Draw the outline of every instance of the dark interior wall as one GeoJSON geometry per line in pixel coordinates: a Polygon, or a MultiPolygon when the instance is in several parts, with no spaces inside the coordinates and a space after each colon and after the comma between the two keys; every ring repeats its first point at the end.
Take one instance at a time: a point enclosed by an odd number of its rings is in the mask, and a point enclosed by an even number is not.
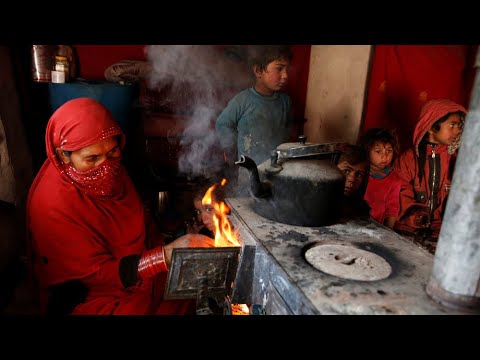
{"type": "Polygon", "coordinates": [[[16,50],[5,46],[0,46],[0,116],[5,132],[10,160],[14,170],[15,181],[16,185],[16,201],[18,206],[25,202],[27,193],[31,182],[33,179],[33,173],[30,149],[27,138],[27,133],[22,119],[25,113],[23,110],[25,103],[21,101],[24,97],[23,87],[21,85],[25,83],[26,76],[28,76],[19,64],[19,58],[16,50]]]}
{"type": "MultiPolygon", "coordinates": [[[[133,60],[146,61],[145,45],[74,45],[77,54],[79,66],[79,77],[91,80],[104,80],[104,71],[111,65],[122,60],[133,60]]],[[[292,45],[292,49],[294,56],[290,73],[290,77],[288,86],[286,90],[291,97],[294,105],[296,117],[300,122],[303,118],[305,109],[306,96],[310,58],[311,45],[292,45]]]]}
{"type": "Polygon", "coordinates": [[[6,291],[5,284],[6,279],[16,281],[18,273],[14,268],[4,273],[5,267],[15,263],[19,255],[24,255],[26,250],[25,241],[25,213],[28,191],[34,176],[34,170],[32,164],[31,149],[28,143],[28,130],[24,125],[25,107],[28,103],[24,101],[26,97],[24,85],[28,79],[28,75],[24,70],[22,59],[25,60],[22,52],[17,52],[15,48],[0,45],[0,117],[4,128],[9,157],[13,170],[15,181],[15,204],[12,215],[5,205],[0,203],[0,294],[0,309],[6,291]]]}

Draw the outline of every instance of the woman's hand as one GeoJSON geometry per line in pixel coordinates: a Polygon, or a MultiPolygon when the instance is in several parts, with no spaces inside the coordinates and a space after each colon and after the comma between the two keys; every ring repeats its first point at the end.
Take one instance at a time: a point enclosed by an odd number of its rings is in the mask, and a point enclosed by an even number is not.
{"type": "Polygon", "coordinates": [[[187,247],[195,248],[210,247],[214,247],[214,239],[211,238],[204,235],[198,234],[187,234],[178,238],[172,242],[164,246],[165,261],[166,261],[168,268],[170,265],[173,248],[189,248],[187,247]]]}

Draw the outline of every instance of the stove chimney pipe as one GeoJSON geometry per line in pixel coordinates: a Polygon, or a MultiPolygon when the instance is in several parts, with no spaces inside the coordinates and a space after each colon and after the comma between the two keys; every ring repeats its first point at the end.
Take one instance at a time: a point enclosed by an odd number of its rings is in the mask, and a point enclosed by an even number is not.
{"type": "Polygon", "coordinates": [[[476,75],[469,108],[466,119],[451,188],[435,255],[432,273],[426,289],[428,295],[441,304],[456,309],[478,312],[480,311],[480,224],[479,220],[480,208],[480,158],[478,154],[480,130],[480,49],[478,49],[476,63],[476,75]]]}

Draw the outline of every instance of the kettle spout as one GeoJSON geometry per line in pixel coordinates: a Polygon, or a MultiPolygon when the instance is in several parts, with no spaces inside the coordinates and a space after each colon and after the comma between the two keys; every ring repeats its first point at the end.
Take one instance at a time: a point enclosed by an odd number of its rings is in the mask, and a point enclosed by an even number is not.
{"type": "Polygon", "coordinates": [[[268,183],[262,182],[260,180],[258,171],[257,166],[254,160],[246,156],[241,155],[239,160],[234,163],[249,170],[250,185],[250,189],[253,196],[259,198],[265,198],[271,196],[271,187],[268,183]]]}

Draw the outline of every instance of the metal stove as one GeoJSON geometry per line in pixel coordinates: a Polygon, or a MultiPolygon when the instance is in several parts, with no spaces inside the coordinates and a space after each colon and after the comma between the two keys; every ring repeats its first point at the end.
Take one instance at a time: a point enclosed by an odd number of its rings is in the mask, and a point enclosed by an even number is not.
{"type": "Polygon", "coordinates": [[[240,251],[240,247],[221,247],[217,248],[183,248],[173,249],[170,269],[165,292],[165,299],[196,299],[196,315],[219,315],[225,313],[225,309],[228,305],[227,313],[231,310],[231,305],[229,301],[229,297],[232,291],[235,278],[238,267],[238,262],[240,251]]]}
{"type": "Polygon", "coordinates": [[[255,213],[253,209],[253,198],[231,198],[226,200],[231,209],[230,219],[238,234],[242,247],[235,283],[232,294],[232,302],[253,304],[266,315],[287,314],[452,314],[457,312],[443,307],[431,299],[425,291],[433,265],[433,255],[380,224],[369,220],[356,220],[323,227],[303,227],[285,224],[269,220],[255,213]]]}

